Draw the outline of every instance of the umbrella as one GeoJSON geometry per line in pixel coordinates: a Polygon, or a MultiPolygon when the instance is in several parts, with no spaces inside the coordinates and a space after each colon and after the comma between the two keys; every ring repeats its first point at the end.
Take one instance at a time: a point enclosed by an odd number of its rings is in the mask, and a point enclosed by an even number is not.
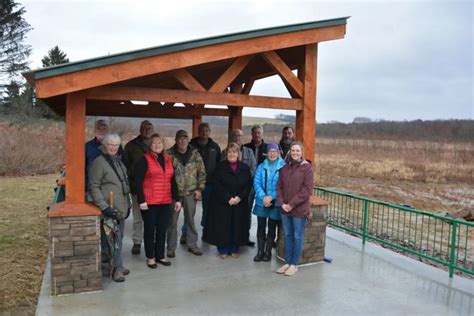
{"type": "MultiPolygon", "coordinates": [[[[108,254],[107,259],[109,266],[109,274],[110,278],[112,278],[116,261],[118,256],[119,244],[120,232],[118,220],[108,217],[103,217],[102,224],[105,235],[107,241],[108,249],[108,254]]],[[[109,203],[111,208],[113,208],[113,192],[109,192],[109,203]]]]}
{"type": "Polygon", "coordinates": [[[103,228],[107,242],[108,248],[108,252],[107,259],[109,267],[109,276],[112,277],[113,275],[115,265],[118,253],[119,245],[118,241],[120,237],[119,225],[117,220],[107,217],[105,217],[102,222],[103,228]]]}

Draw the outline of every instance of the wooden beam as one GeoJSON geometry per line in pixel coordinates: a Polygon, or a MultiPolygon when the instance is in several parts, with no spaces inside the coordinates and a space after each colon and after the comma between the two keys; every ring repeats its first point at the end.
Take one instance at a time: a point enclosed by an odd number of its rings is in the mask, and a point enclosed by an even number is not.
{"type": "Polygon", "coordinates": [[[165,108],[173,108],[175,103],[165,102],[167,103],[165,103],[162,105],[164,109],[165,108]]]}
{"type": "MultiPolygon", "coordinates": [[[[295,139],[302,142],[303,138],[303,112],[302,110],[298,110],[296,111],[295,124],[295,139]]],[[[305,74],[305,60],[303,57],[303,62],[299,65],[297,73],[299,79],[303,82],[304,82],[305,74]]]]}
{"type": "Polygon", "coordinates": [[[71,93],[66,96],[66,114],[65,151],[66,177],[66,183],[65,204],[78,204],[85,203],[85,149],[84,145],[85,141],[85,125],[86,103],[85,95],[81,93],[71,93]]]}
{"type": "Polygon", "coordinates": [[[184,86],[189,90],[194,91],[205,91],[207,90],[185,69],[178,69],[173,72],[173,76],[184,86]]]}
{"type": "Polygon", "coordinates": [[[346,25],[338,25],[320,28],[260,37],[251,39],[212,45],[155,56],[104,66],[74,72],[36,80],[36,94],[38,98],[45,98],[100,86],[131,79],[210,62],[227,59],[279,49],[344,38],[346,30],[346,25]]]}
{"type": "Polygon", "coordinates": [[[307,160],[314,161],[315,151],[315,139],[316,117],[316,108],[317,66],[317,53],[318,49],[317,44],[306,45],[305,62],[304,96],[303,119],[303,127],[302,129],[303,143],[305,151],[305,159],[307,160]]]}
{"type": "Polygon", "coordinates": [[[303,99],[294,99],[274,97],[255,96],[249,95],[225,93],[216,93],[166,89],[145,88],[133,87],[102,87],[89,90],[87,95],[87,99],[94,100],[134,100],[138,99],[153,102],[197,103],[200,104],[207,104],[256,107],[260,107],[278,109],[301,110],[303,107],[303,99]]]}
{"type": "Polygon", "coordinates": [[[166,107],[162,106],[158,103],[152,102],[147,105],[120,104],[120,101],[110,101],[88,100],[88,104],[86,114],[90,116],[107,116],[130,117],[168,118],[174,118],[191,119],[195,116],[200,116],[204,115],[209,116],[226,116],[230,115],[230,111],[227,109],[203,108],[197,107],[166,107]]]}
{"type": "Polygon", "coordinates": [[[194,116],[192,119],[192,136],[193,138],[198,137],[199,132],[198,130],[199,126],[202,122],[202,116],[194,116]]]}
{"type": "Polygon", "coordinates": [[[244,94],[248,95],[250,92],[254,84],[255,80],[252,79],[245,83],[243,88],[241,92],[243,94],[244,94]]]}
{"type": "Polygon", "coordinates": [[[208,91],[211,92],[223,92],[232,82],[248,64],[253,57],[253,55],[249,55],[245,56],[242,56],[236,59],[232,64],[216,81],[208,91]]]}
{"type": "Polygon", "coordinates": [[[287,87],[289,86],[290,93],[293,92],[300,98],[304,97],[303,96],[303,85],[301,81],[295,76],[291,70],[285,63],[278,55],[275,51],[263,52],[262,55],[263,57],[274,70],[277,71],[281,78],[284,82],[287,87]]]}
{"type": "Polygon", "coordinates": [[[242,112],[243,108],[241,107],[229,107],[230,113],[228,123],[228,143],[232,142],[232,131],[235,129],[242,129],[242,112]]]}

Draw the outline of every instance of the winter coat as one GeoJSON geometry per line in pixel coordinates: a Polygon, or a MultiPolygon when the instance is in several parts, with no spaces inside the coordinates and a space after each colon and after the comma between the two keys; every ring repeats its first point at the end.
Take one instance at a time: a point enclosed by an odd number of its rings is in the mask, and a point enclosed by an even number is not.
{"type": "Polygon", "coordinates": [[[140,135],[128,142],[125,147],[124,155],[124,159],[123,159],[128,171],[128,175],[130,180],[131,190],[132,194],[136,194],[135,182],[135,164],[143,157],[145,153],[149,151],[149,146],[145,144],[141,135],[140,135]]]}
{"type": "Polygon", "coordinates": [[[198,142],[198,137],[191,139],[190,144],[199,151],[205,166],[206,176],[206,182],[209,183],[213,181],[213,177],[216,166],[221,160],[221,150],[218,144],[209,137],[207,144],[203,145],[198,142]]]}
{"type": "Polygon", "coordinates": [[[277,196],[282,214],[298,217],[308,217],[310,210],[310,197],[313,193],[314,175],[311,164],[305,160],[301,162],[290,162],[280,169],[280,173],[277,188],[277,196]],[[288,214],[281,209],[281,205],[288,204],[293,208],[288,214]]]}
{"type": "Polygon", "coordinates": [[[186,160],[184,166],[180,158],[178,150],[176,145],[175,145],[167,150],[167,151],[173,165],[179,194],[182,197],[194,194],[194,191],[198,190],[202,192],[205,188],[206,178],[206,173],[203,161],[197,149],[190,146],[189,145],[186,154],[186,160]]]}
{"type": "MultiPolygon", "coordinates": [[[[96,158],[102,154],[102,152],[100,149],[101,144],[97,139],[95,136],[93,139],[85,143],[85,156],[86,173],[85,171],[86,179],[86,189],[89,182],[89,178],[88,175],[89,175],[92,164],[92,163],[96,158]]],[[[124,152],[122,145],[120,145],[119,148],[117,155],[120,157],[123,157],[123,150],[124,152]]],[[[88,189],[85,190],[88,191],[88,189]]]]}
{"type": "Polygon", "coordinates": [[[144,155],[148,166],[144,177],[142,186],[143,186],[144,201],[150,205],[154,205],[171,204],[172,200],[171,186],[171,182],[174,172],[171,160],[167,155],[163,155],[164,161],[164,168],[160,165],[154,153],[149,152],[144,155]]]}
{"type": "Polygon", "coordinates": [[[262,139],[262,142],[260,146],[258,147],[259,151],[258,150],[258,155],[255,155],[256,148],[253,142],[251,140],[251,142],[244,145],[246,147],[251,149],[254,154],[255,157],[257,162],[257,166],[261,164],[266,159],[267,149],[267,145],[262,139]]]}
{"type": "Polygon", "coordinates": [[[249,236],[249,212],[248,197],[251,185],[251,179],[250,170],[247,164],[239,162],[235,172],[230,168],[230,164],[227,160],[221,162],[216,166],[215,175],[214,189],[211,194],[210,203],[207,220],[205,227],[204,238],[211,244],[218,246],[225,246],[229,245],[234,241],[238,245],[243,245],[247,244],[249,236]],[[237,205],[230,206],[228,202],[230,198],[235,196],[239,196],[241,200],[237,205]],[[231,231],[234,233],[230,236],[231,231]]]}
{"type": "Polygon", "coordinates": [[[166,154],[161,155],[163,165],[159,162],[156,155],[151,152],[148,152],[139,160],[135,166],[135,177],[137,193],[137,201],[139,205],[145,202],[150,205],[158,205],[171,204],[176,195],[173,191],[174,182],[174,171],[171,160],[166,154]]]}
{"type": "Polygon", "coordinates": [[[269,218],[280,221],[281,217],[277,200],[277,191],[276,191],[280,170],[285,164],[284,160],[278,156],[278,159],[272,163],[267,158],[263,163],[259,165],[253,181],[253,185],[255,193],[255,204],[253,212],[256,216],[269,218]],[[273,197],[273,201],[274,207],[270,208],[264,207],[263,200],[264,197],[270,195],[273,197]]]}
{"type": "Polygon", "coordinates": [[[121,218],[126,217],[131,206],[131,201],[129,195],[129,190],[127,175],[127,171],[125,166],[118,156],[113,157],[106,154],[104,149],[102,149],[102,154],[95,159],[92,164],[89,175],[89,189],[94,202],[101,210],[103,210],[110,206],[110,192],[113,192],[113,206],[119,213],[121,218]],[[119,178],[114,170],[106,159],[104,155],[110,157],[122,181],[119,178]]]}
{"type": "Polygon", "coordinates": [[[281,140],[280,141],[278,145],[280,153],[280,156],[285,160],[290,148],[292,143],[286,144],[281,140]]]}

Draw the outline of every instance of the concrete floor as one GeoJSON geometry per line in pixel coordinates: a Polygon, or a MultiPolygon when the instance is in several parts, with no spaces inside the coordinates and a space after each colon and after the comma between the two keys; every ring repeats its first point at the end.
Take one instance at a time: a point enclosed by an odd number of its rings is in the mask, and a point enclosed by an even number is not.
{"type": "MultiPolygon", "coordinates": [[[[273,272],[281,263],[274,258],[270,263],[256,263],[252,261],[256,250],[245,246],[239,259],[228,258],[223,260],[218,257],[215,247],[203,244],[203,257],[197,257],[186,251],[185,247],[179,246],[171,267],[160,266],[155,271],[146,267],[144,254],[132,257],[130,234],[125,237],[124,262],[131,271],[125,283],[114,283],[105,278],[103,292],[56,297],[49,297],[49,270],[46,271],[36,315],[150,315],[237,314],[252,315],[256,314],[319,315],[474,315],[474,281],[457,277],[449,280],[448,273],[369,243],[363,247],[360,240],[338,231],[327,228],[326,255],[333,258],[332,263],[322,263],[301,267],[295,276],[287,277],[273,272]]],[[[252,236],[256,235],[256,220],[253,219],[252,236]]],[[[127,233],[131,227],[131,220],[127,220],[127,233]]],[[[200,213],[195,217],[200,219],[200,213]]]]}

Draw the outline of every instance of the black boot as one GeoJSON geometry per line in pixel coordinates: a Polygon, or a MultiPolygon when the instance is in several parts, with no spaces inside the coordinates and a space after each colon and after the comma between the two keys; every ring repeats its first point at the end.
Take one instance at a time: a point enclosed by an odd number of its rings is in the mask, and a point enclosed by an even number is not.
{"type": "Polygon", "coordinates": [[[253,260],[256,262],[261,262],[264,255],[264,250],[265,240],[262,238],[258,238],[257,240],[257,244],[258,250],[257,254],[254,258],[253,260]]]}
{"type": "Polygon", "coordinates": [[[272,252],[273,240],[267,240],[265,246],[265,251],[262,260],[266,262],[267,262],[271,261],[272,252]]]}

